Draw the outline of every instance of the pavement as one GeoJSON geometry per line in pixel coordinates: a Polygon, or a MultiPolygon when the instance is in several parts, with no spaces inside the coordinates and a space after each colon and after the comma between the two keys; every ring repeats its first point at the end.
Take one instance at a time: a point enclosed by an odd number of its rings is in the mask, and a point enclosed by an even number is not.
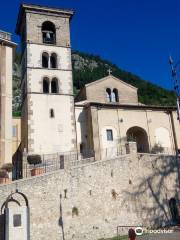
{"type": "Polygon", "coordinates": [[[149,234],[139,237],[136,238],[136,240],[180,240],[180,232],[172,232],[174,233],[170,233],[154,234],[149,234]]]}

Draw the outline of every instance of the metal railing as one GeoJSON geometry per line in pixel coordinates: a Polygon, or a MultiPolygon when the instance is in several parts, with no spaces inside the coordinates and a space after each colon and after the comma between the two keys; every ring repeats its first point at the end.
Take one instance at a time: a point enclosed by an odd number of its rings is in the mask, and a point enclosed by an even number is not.
{"type": "Polygon", "coordinates": [[[127,154],[127,152],[126,145],[119,145],[116,147],[110,147],[97,150],[96,154],[95,153],[94,150],[88,150],[84,149],[81,153],[76,151],[68,152],[62,152],[50,154],[42,154],[41,157],[41,163],[39,164],[33,165],[28,163],[28,155],[25,151],[22,155],[19,156],[18,161],[15,161],[13,173],[14,179],[15,180],[17,179],[31,177],[33,173],[34,175],[37,168],[37,170],[38,174],[42,174],[62,169],[66,169],[91,163],[95,161],[96,160],[100,160],[113,159],[113,158],[127,154]],[[101,158],[96,159],[96,155],[100,153],[101,154],[101,158]]]}
{"type": "Polygon", "coordinates": [[[116,147],[112,147],[104,148],[100,150],[101,158],[102,159],[113,158],[118,156],[127,154],[127,149],[125,145],[120,145],[116,147]]]}
{"type": "Polygon", "coordinates": [[[51,172],[62,169],[67,169],[76,166],[82,165],[96,161],[95,160],[93,151],[86,152],[86,155],[82,155],[81,153],[74,151],[72,152],[64,152],[52,154],[45,154],[41,155],[41,163],[36,165],[30,165],[27,160],[28,155],[24,153],[23,155],[22,174],[23,172],[22,177],[25,178],[36,175],[35,171],[36,173],[37,171],[37,175],[46,173],[51,172]],[[84,156],[89,156],[85,158],[84,156]]]}

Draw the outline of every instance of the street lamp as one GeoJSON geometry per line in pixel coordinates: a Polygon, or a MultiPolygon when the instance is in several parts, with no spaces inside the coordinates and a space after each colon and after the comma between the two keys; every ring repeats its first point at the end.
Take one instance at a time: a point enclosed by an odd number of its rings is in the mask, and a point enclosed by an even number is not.
{"type": "Polygon", "coordinates": [[[177,118],[179,121],[180,123],[180,98],[179,83],[177,73],[177,71],[180,71],[180,61],[177,61],[175,65],[171,56],[169,58],[169,63],[171,67],[171,74],[173,81],[174,86],[174,90],[176,94],[176,98],[177,110],[177,118]]]}

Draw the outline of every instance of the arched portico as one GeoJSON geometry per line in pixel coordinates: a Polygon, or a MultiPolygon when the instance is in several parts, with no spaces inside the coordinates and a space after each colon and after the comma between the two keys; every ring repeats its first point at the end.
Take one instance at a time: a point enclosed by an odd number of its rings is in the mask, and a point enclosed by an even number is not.
{"type": "Polygon", "coordinates": [[[132,127],[128,129],[126,134],[127,138],[127,141],[133,141],[137,143],[137,151],[140,152],[149,152],[149,146],[148,137],[146,131],[142,128],[137,126],[133,126],[135,127],[132,127]]]}

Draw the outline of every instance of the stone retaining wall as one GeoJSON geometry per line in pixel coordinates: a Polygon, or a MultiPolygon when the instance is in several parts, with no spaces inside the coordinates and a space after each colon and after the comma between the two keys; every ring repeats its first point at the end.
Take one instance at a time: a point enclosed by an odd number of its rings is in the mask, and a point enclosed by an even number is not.
{"type": "MultiPolygon", "coordinates": [[[[88,239],[93,240],[115,236],[118,225],[159,225],[163,223],[167,223],[170,219],[170,214],[168,208],[168,200],[176,195],[178,191],[177,166],[175,158],[168,156],[131,154],[122,156],[111,160],[99,161],[80,166],[75,166],[70,169],[61,170],[24,180],[20,180],[8,185],[0,186],[0,205],[1,207],[9,194],[17,188],[26,195],[29,201],[30,211],[30,228],[31,240],[55,240],[62,239],[62,228],[60,222],[60,193],[62,196],[61,204],[65,238],[67,240],[75,239],[80,240],[88,239]]],[[[0,240],[2,239],[2,223],[0,226],[0,240]]]]}

